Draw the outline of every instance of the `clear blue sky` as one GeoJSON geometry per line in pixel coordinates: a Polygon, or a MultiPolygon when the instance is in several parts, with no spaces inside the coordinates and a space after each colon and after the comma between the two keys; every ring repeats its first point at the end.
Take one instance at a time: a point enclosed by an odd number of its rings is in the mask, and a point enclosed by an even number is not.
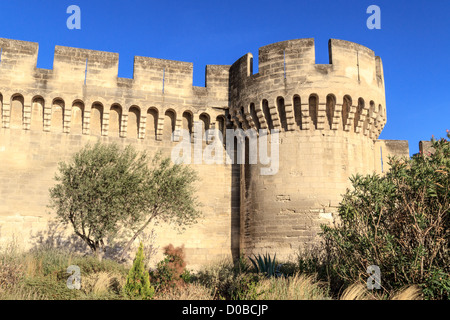
{"type": "Polygon", "coordinates": [[[135,55],[194,62],[194,85],[204,86],[204,69],[206,64],[230,64],[249,51],[257,56],[259,47],[278,41],[301,38],[316,38],[316,63],[328,63],[327,39],[334,38],[357,42],[370,48],[383,59],[385,76],[388,122],[380,138],[408,140],[411,154],[418,152],[418,140],[430,140],[431,135],[444,137],[446,129],[450,129],[450,0],[433,0],[427,1],[405,0],[351,0],[237,1],[233,0],[149,1],[19,0],[10,1],[2,0],[0,4],[0,37],[39,42],[38,67],[52,69],[54,46],[59,45],[120,53],[119,76],[133,78],[133,60],[135,55]],[[67,7],[73,4],[81,7],[81,30],[70,30],[66,28],[67,7]],[[366,27],[367,7],[374,4],[381,8],[381,30],[370,30],[366,27]]]}

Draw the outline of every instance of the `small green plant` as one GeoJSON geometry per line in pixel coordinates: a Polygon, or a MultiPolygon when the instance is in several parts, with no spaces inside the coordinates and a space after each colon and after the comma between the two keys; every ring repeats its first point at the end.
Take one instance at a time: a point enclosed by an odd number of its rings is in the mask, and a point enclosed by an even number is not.
{"type": "Polygon", "coordinates": [[[450,291],[450,277],[449,273],[444,272],[441,270],[434,270],[430,272],[430,276],[425,283],[421,284],[420,286],[424,295],[426,300],[436,300],[434,299],[441,300],[447,298],[450,291]]]}
{"type": "Polygon", "coordinates": [[[124,290],[127,295],[134,298],[151,299],[153,296],[155,291],[153,287],[150,285],[149,274],[145,269],[144,264],[144,260],[143,245],[141,241],[138,251],[134,260],[133,265],[129,272],[124,290]]]}
{"type": "Polygon", "coordinates": [[[265,255],[258,254],[258,256],[254,255],[254,259],[250,257],[249,258],[253,265],[257,273],[262,273],[266,275],[268,277],[277,277],[281,275],[279,268],[278,269],[279,266],[276,260],[276,253],[272,259],[269,254],[266,253],[265,255]]]}
{"type": "Polygon", "coordinates": [[[229,291],[231,300],[258,300],[258,297],[265,292],[258,292],[258,286],[261,281],[266,277],[260,274],[242,273],[236,277],[232,284],[230,292],[229,291]]]}
{"type": "Polygon", "coordinates": [[[192,281],[192,277],[191,272],[187,269],[185,269],[181,275],[182,276],[180,276],[182,280],[186,283],[191,283],[192,281]]]}

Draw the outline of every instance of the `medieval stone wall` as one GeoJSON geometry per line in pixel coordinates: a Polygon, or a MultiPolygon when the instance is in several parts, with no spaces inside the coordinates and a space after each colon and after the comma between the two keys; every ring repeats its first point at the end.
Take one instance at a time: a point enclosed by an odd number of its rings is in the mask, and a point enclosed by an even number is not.
{"type": "MultiPolygon", "coordinates": [[[[59,233],[49,222],[54,216],[47,207],[50,188],[53,184],[58,162],[67,160],[86,144],[100,140],[106,143],[116,142],[124,146],[129,144],[153,154],[159,150],[168,157],[182,139],[181,130],[187,130],[191,144],[209,129],[219,129],[224,135],[226,129],[267,129],[270,137],[276,129],[280,131],[279,167],[275,175],[260,175],[263,164],[196,163],[191,165],[199,172],[198,194],[204,216],[198,224],[179,234],[169,225],[155,226],[157,244],[161,249],[165,244],[185,245],[188,265],[193,268],[224,257],[237,257],[240,253],[277,252],[281,258],[291,256],[300,246],[314,242],[320,223],[332,223],[341,195],[349,185],[348,178],[353,173],[385,172],[388,155],[409,155],[407,142],[376,140],[387,121],[382,62],[372,50],[351,42],[330,40],[330,64],[322,65],[315,64],[314,41],[310,39],[285,41],[262,47],[259,52],[259,73],[253,74],[253,55],[248,53],[231,66],[211,65],[206,66],[205,87],[192,86],[192,63],[144,57],[135,57],[133,79],[118,77],[118,54],[114,53],[56,46],[52,70],[36,68],[39,44],[0,38],[0,241],[4,243],[14,238],[27,249],[59,233]]],[[[224,151],[223,146],[216,151],[235,156],[236,146],[224,151]]],[[[209,144],[202,142],[201,151],[209,144]]]]}
{"type": "MultiPolygon", "coordinates": [[[[116,142],[123,145],[129,144],[153,154],[160,150],[167,157],[178,142],[180,129],[187,129],[194,136],[197,122],[201,123],[202,131],[226,123],[224,108],[228,106],[228,66],[206,66],[207,87],[192,87],[192,63],[140,57],[135,58],[134,79],[118,78],[118,54],[112,53],[56,46],[53,71],[36,68],[38,44],[14,40],[0,39],[1,56],[0,67],[0,106],[2,127],[0,131],[0,237],[5,243],[14,237],[26,248],[32,247],[50,232],[48,221],[55,216],[48,210],[49,189],[53,184],[58,162],[67,160],[87,143],[93,143],[99,139],[104,142],[116,142]]],[[[161,248],[166,244],[185,245],[188,263],[193,266],[205,263],[219,257],[230,256],[238,249],[238,235],[233,221],[231,192],[232,186],[231,165],[194,165],[201,179],[198,186],[198,194],[204,216],[197,225],[180,234],[171,226],[163,225],[156,227],[157,245],[161,248]]]]}

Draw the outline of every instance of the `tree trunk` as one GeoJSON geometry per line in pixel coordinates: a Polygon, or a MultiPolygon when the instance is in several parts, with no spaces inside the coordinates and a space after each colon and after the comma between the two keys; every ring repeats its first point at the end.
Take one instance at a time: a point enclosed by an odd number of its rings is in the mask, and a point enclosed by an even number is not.
{"type": "Polygon", "coordinates": [[[105,254],[105,252],[103,240],[98,241],[94,242],[94,245],[95,249],[93,249],[95,258],[99,261],[102,261],[105,254]]]}
{"type": "Polygon", "coordinates": [[[119,262],[120,261],[124,260],[124,257],[125,255],[131,247],[131,246],[136,239],[145,229],[150,223],[152,220],[154,216],[153,214],[147,221],[133,236],[127,243],[122,252],[119,258],[119,262]]]}
{"type": "Polygon", "coordinates": [[[75,234],[77,234],[88,246],[91,250],[94,255],[95,256],[97,257],[98,246],[90,239],[83,234],[78,231],[75,230],[75,234]]]}

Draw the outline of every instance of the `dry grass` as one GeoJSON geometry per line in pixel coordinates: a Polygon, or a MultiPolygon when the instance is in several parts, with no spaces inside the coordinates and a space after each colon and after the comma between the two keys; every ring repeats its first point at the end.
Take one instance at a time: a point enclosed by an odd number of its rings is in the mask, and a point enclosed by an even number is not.
{"type": "Polygon", "coordinates": [[[4,260],[0,262],[0,289],[4,289],[11,288],[15,286],[20,282],[24,275],[23,266],[16,261],[12,260],[4,260]]]}
{"type": "MultiPolygon", "coordinates": [[[[251,290],[243,294],[240,298],[244,300],[331,300],[323,284],[315,281],[315,277],[299,274],[295,274],[294,276],[286,278],[274,278],[262,280],[255,286],[253,291],[251,290]]],[[[155,296],[156,300],[213,300],[213,295],[210,289],[200,284],[190,284],[183,289],[174,289],[155,296]]],[[[380,300],[382,298],[373,294],[363,285],[359,283],[355,283],[344,291],[339,300],[380,300]]],[[[410,286],[399,291],[391,296],[390,300],[421,300],[421,290],[416,286],[410,286]]]]}
{"type": "Polygon", "coordinates": [[[257,284],[256,289],[254,293],[249,293],[253,296],[244,296],[244,299],[267,300],[327,300],[331,299],[328,295],[325,289],[321,283],[316,282],[314,277],[300,274],[295,274],[294,276],[286,278],[283,277],[277,278],[266,279],[257,284]]]}
{"type": "Polygon", "coordinates": [[[37,259],[31,255],[27,255],[24,259],[25,272],[26,276],[31,277],[42,276],[43,274],[42,261],[41,259],[37,259]]]}
{"type": "Polygon", "coordinates": [[[340,298],[340,300],[376,300],[376,298],[367,290],[366,286],[363,285],[359,283],[356,283],[352,285],[345,289],[340,298]]]}
{"type": "Polygon", "coordinates": [[[213,296],[210,289],[200,284],[192,283],[194,284],[189,284],[183,288],[177,288],[165,291],[163,294],[158,294],[153,298],[156,300],[213,300],[213,296]]]}
{"type": "MultiPolygon", "coordinates": [[[[355,283],[344,290],[343,294],[341,295],[340,300],[379,300],[383,299],[381,296],[375,295],[370,292],[367,287],[360,283],[355,283]]],[[[404,288],[390,295],[390,300],[422,300],[422,292],[418,286],[413,285],[404,288]]]]}
{"type": "Polygon", "coordinates": [[[392,296],[391,300],[421,300],[423,299],[421,290],[418,286],[414,285],[413,285],[403,289],[396,293],[392,296]]]}
{"type": "Polygon", "coordinates": [[[0,300],[44,300],[46,299],[44,295],[22,284],[20,284],[3,291],[0,287],[0,300]]]}
{"type": "Polygon", "coordinates": [[[98,272],[82,277],[81,282],[81,290],[86,294],[92,294],[99,295],[106,294],[112,289],[119,291],[122,289],[126,282],[126,278],[122,275],[116,273],[108,272],[98,272]]]}

